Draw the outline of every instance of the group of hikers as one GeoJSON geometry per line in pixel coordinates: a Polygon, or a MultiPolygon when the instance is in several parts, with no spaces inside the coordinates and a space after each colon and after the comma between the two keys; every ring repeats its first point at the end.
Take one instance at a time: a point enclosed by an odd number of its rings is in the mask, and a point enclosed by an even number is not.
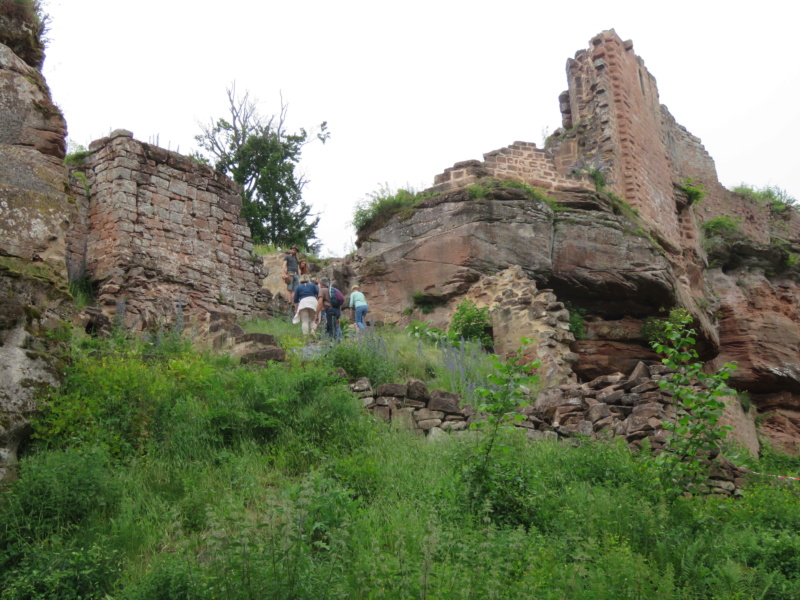
{"type": "MultiPolygon", "coordinates": [[[[298,248],[294,245],[283,258],[282,277],[287,287],[287,300],[293,304],[294,308],[293,322],[301,324],[303,334],[307,337],[314,336],[317,328],[324,318],[326,336],[334,340],[339,340],[342,336],[339,322],[345,298],[342,292],[335,287],[328,277],[322,277],[318,281],[309,275],[306,260],[298,258],[298,248]]],[[[351,311],[359,334],[366,329],[366,316],[369,308],[365,298],[358,285],[352,285],[348,307],[351,311]]]]}

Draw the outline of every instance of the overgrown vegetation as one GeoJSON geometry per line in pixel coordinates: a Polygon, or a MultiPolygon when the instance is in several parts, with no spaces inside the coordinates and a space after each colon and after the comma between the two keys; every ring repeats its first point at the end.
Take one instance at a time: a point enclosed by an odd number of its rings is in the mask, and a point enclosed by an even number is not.
{"type": "Polygon", "coordinates": [[[585,318],[587,311],[584,309],[565,301],[564,306],[569,312],[569,330],[573,335],[576,340],[584,340],[587,336],[585,325],[585,318]]]}
{"type": "Polygon", "coordinates": [[[0,42],[9,47],[14,53],[28,64],[38,69],[42,67],[45,55],[46,35],[48,28],[49,17],[43,11],[42,3],[38,0],[0,0],[0,42]]]}
{"type": "Polygon", "coordinates": [[[725,215],[721,215],[701,224],[701,229],[707,238],[716,237],[728,241],[740,238],[743,235],[740,228],[741,219],[725,215]]]}
{"type": "Polygon", "coordinates": [[[705,196],[706,192],[702,183],[692,178],[686,178],[681,180],[679,188],[687,197],[689,206],[690,205],[701,202],[705,196]]]}
{"type": "Polygon", "coordinates": [[[467,189],[469,196],[474,199],[480,199],[488,197],[492,189],[501,188],[511,188],[523,190],[528,199],[548,204],[553,211],[562,211],[568,209],[561,205],[554,199],[546,195],[543,191],[523,182],[512,179],[485,179],[478,183],[470,185],[467,189]]]}
{"type": "MultiPolygon", "coordinates": [[[[641,329],[641,336],[651,345],[666,345],[669,341],[667,324],[673,329],[681,327],[689,318],[688,324],[692,324],[691,317],[686,309],[682,308],[674,308],[669,310],[668,317],[664,318],[648,317],[643,323],[641,329]]],[[[661,308],[662,313],[667,309],[661,308]]]]}
{"type": "Polygon", "coordinates": [[[671,433],[663,452],[655,459],[662,467],[661,480],[668,494],[674,496],[687,492],[694,493],[701,491],[711,469],[709,459],[717,455],[730,427],[718,425],[725,408],[720,396],[736,394],[724,384],[736,366],[728,362],[716,372],[706,373],[695,349],[695,331],[689,327],[693,319],[687,312],[672,311],[669,320],[663,321],[663,343],[653,342],[654,349],[665,356],[662,362],[672,371],[661,382],[661,388],[668,391],[673,398],[677,413],[675,421],[664,420],[663,428],[671,433]]]}
{"type": "MultiPolygon", "coordinates": [[[[661,484],[661,467],[645,452],[633,455],[622,442],[531,443],[521,431],[501,424],[524,399],[518,365],[505,363],[481,376],[485,407],[500,423],[493,438],[484,430],[434,443],[370,419],[331,367],[345,355],[361,366],[372,360],[354,354],[376,355],[369,344],[299,363],[252,370],[226,358],[202,354],[173,333],[138,341],[118,331],[108,340],[76,340],[72,366],[35,426],[37,437],[22,455],[18,479],[0,490],[0,599],[9,600],[56,598],[180,599],[245,598],[438,598],[442,599],[751,598],[795,600],[800,594],[800,488],[793,484],[751,483],[738,500],[699,496],[673,499],[661,484]]],[[[390,329],[381,337],[399,378],[405,375],[394,357],[408,350],[432,352],[437,346],[390,329]]],[[[770,472],[768,467],[797,468],[797,460],[779,464],[768,457],[756,470],[770,472]]],[[[474,343],[456,351],[487,357],[474,343]]]]}
{"type": "Polygon", "coordinates": [[[510,421],[521,421],[526,418],[518,412],[527,404],[529,399],[525,391],[534,388],[540,379],[535,373],[538,363],[523,363],[524,353],[530,340],[523,338],[515,355],[506,360],[493,356],[494,371],[486,377],[487,385],[476,390],[480,399],[474,407],[486,414],[486,418],[473,424],[473,429],[485,429],[485,435],[481,437],[472,456],[467,458],[461,472],[461,482],[469,513],[480,514],[487,505],[493,509],[486,516],[498,525],[531,527],[531,518],[517,484],[519,477],[517,467],[508,455],[514,448],[500,435],[503,427],[507,433],[513,433],[513,427],[505,424],[510,421]]]}
{"type": "Polygon", "coordinates": [[[85,160],[92,152],[82,145],[70,143],[68,149],[67,153],[64,158],[64,162],[67,166],[76,167],[84,164],[85,160]]]}
{"type": "Polygon", "coordinates": [[[757,203],[762,206],[770,208],[774,214],[780,215],[784,215],[792,208],[796,208],[798,201],[785,190],[776,186],[766,186],[759,188],[743,183],[738,186],[734,187],[732,191],[743,196],[747,199],[757,203]]]}
{"type": "Polygon", "coordinates": [[[378,190],[371,193],[356,205],[352,223],[357,234],[367,230],[372,231],[384,226],[394,216],[398,214],[402,217],[410,216],[414,209],[422,200],[432,197],[434,194],[423,194],[410,189],[404,189],[392,190],[388,184],[381,186],[378,190]]]}
{"type": "Polygon", "coordinates": [[[468,300],[464,300],[458,304],[452,318],[449,330],[450,337],[456,340],[460,339],[476,341],[484,348],[492,348],[494,344],[491,334],[491,321],[489,317],[487,307],[480,308],[472,301],[468,300]]]}
{"type": "Polygon", "coordinates": [[[424,314],[430,314],[434,309],[447,303],[447,300],[441,296],[436,294],[426,294],[419,290],[417,290],[411,294],[411,301],[415,307],[419,309],[424,314]]]}

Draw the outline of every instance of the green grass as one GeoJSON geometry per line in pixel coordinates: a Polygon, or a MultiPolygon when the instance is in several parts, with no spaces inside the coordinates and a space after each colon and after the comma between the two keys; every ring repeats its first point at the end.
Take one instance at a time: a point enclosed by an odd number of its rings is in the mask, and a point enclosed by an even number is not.
{"type": "Polygon", "coordinates": [[[706,192],[702,183],[691,178],[686,178],[681,180],[679,187],[679,189],[685,193],[687,197],[689,205],[696,203],[700,203],[706,195],[706,192]]]}
{"type": "Polygon", "coordinates": [[[562,206],[554,199],[546,195],[543,191],[523,182],[512,179],[486,179],[478,183],[470,185],[467,189],[469,194],[472,199],[479,199],[486,198],[489,194],[490,190],[494,188],[511,188],[523,190],[528,199],[539,202],[543,202],[547,204],[555,211],[569,210],[566,207],[562,206]]]}
{"type": "Polygon", "coordinates": [[[84,164],[85,160],[88,156],[92,154],[92,151],[83,149],[70,153],[66,154],[64,158],[64,163],[68,166],[76,167],[84,164]]]}
{"type": "Polygon", "coordinates": [[[708,237],[720,237],[727,240],[740,237],[742,234],[740,227],[741,219],[725,215],[721,215],[701,224],[701,228],[704,234],[708,237]]]}
{"type": "Polygon", "coordinates": [[[276,317],[269,319],[254,319],[242,322],[241,324],[246,333],[261,333],[273,335],[280,344],[288,349],[296,347],[303,339],[301,325],[292,323],[291,319],[287,317],[276,317]]]}
{"type": "Polygon", "coordinates": [[[792,208],[796,208],[797,204],[797,199],[792,196],[785,190],[776,186],[766,186],[759,188],[743,183],[738,186],[734,187],[732,191],[743,196],[747,199],[769,208],[777,215],[784,215],[792,208]]]}
{"type": "Polygon", "coordinates": [[[253,252],[255,255],[262,256],[274,254],[280,252],[279,248],[277,246],[270,244],[253,244],[253,252]]]}
{"type": "Polygon", "coordinates": [[[373,231],[383,226],[395,215],[410,216],[415,208],[422,200],[433,196],[433,194],[422,194],[410,189],[403,189],[393,190],[386,184],[380,187],[378,191],[372,192],[363,200],[357,203],[352,222],[357,234],[367,230],[373,231]]]}
{"type": "MultiPolygon", "coordinates": [[[[231,598],[422,598],[641,599],[754,598],[793,600],[800,595],[800,485],[769,482],[749,485],[741,499],[702,497],[668,500],[660,486],[657,464],[645,454],[632,454],[623,443],[530,443],[520,431],[502,432],[488,481],[494,486],[483,505],[469,495],[469,467],[480,448],[478,433],[448,437],[439,444],[370,419],[331,369],[343,356],[369,368],[392,364],[398,379],[428,371],[437,349],[390,328],[380,336],[381,352],[374,341],[312,362],[251,369],[224,358],[199,353],[179,339],[135,340],[118,332],[108,340],[76,340],[72,368],[35,426],[37,439],[22,456],[18,480],[0,489],[0,599],[9,600],[41,598],[192,599],[231,598]]],[[[766,456],[757,470],[796,468],[797,460],[766,456]]]]}

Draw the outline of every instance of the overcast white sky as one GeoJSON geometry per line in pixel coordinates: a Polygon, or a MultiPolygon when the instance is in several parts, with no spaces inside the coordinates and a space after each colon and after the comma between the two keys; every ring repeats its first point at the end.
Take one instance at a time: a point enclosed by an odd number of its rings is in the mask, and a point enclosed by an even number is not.
{"type": "Polygon", "coordinates": [[[630,39],[659,85],[660,99],[683,126],[700,138],[714,159],[722,184],[778,185],[800,200],[800,110],[800,68],[797,61],[797,10],[789,0],[658,2],[632,1],[482,0],[370,1],[238,0],[46,0],[52,26],[44,71],[54,98],[66,115],[71,141],[85,145],[119,127],[131,130],[137,139],[189,154],[200,123],[226,114],[225,90],[233,82],[259,99],[263,115],[278,111],[281,91],[289,106],[289,128],[312,127],[327,120],[331,134],[329,143],[308,145],[301,165],[310,180],[304,197],[322,217],[318,233],[324,244],[323,255],[344,255],[355,238],[350,224],[355,203],[381,186],[425,188],[433,184],[433,177],[457,161],[482,158],[482,154],[520,140],[541,144],[544,130],[560,127],[557,95],[566,88],[565,61],[603,29],[615,28],[622,39],[630,39]]]}

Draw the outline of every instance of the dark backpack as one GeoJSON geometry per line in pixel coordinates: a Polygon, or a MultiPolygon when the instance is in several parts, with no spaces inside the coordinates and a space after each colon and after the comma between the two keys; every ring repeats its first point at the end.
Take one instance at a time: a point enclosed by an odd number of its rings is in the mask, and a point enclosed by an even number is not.
{"type": "Polygon", "coordinates": [[[341,291],[332,286],[329,288],[330,294],[330,303],[333,308],[340,308],[344,301],[344,297],[341,291]]]}

